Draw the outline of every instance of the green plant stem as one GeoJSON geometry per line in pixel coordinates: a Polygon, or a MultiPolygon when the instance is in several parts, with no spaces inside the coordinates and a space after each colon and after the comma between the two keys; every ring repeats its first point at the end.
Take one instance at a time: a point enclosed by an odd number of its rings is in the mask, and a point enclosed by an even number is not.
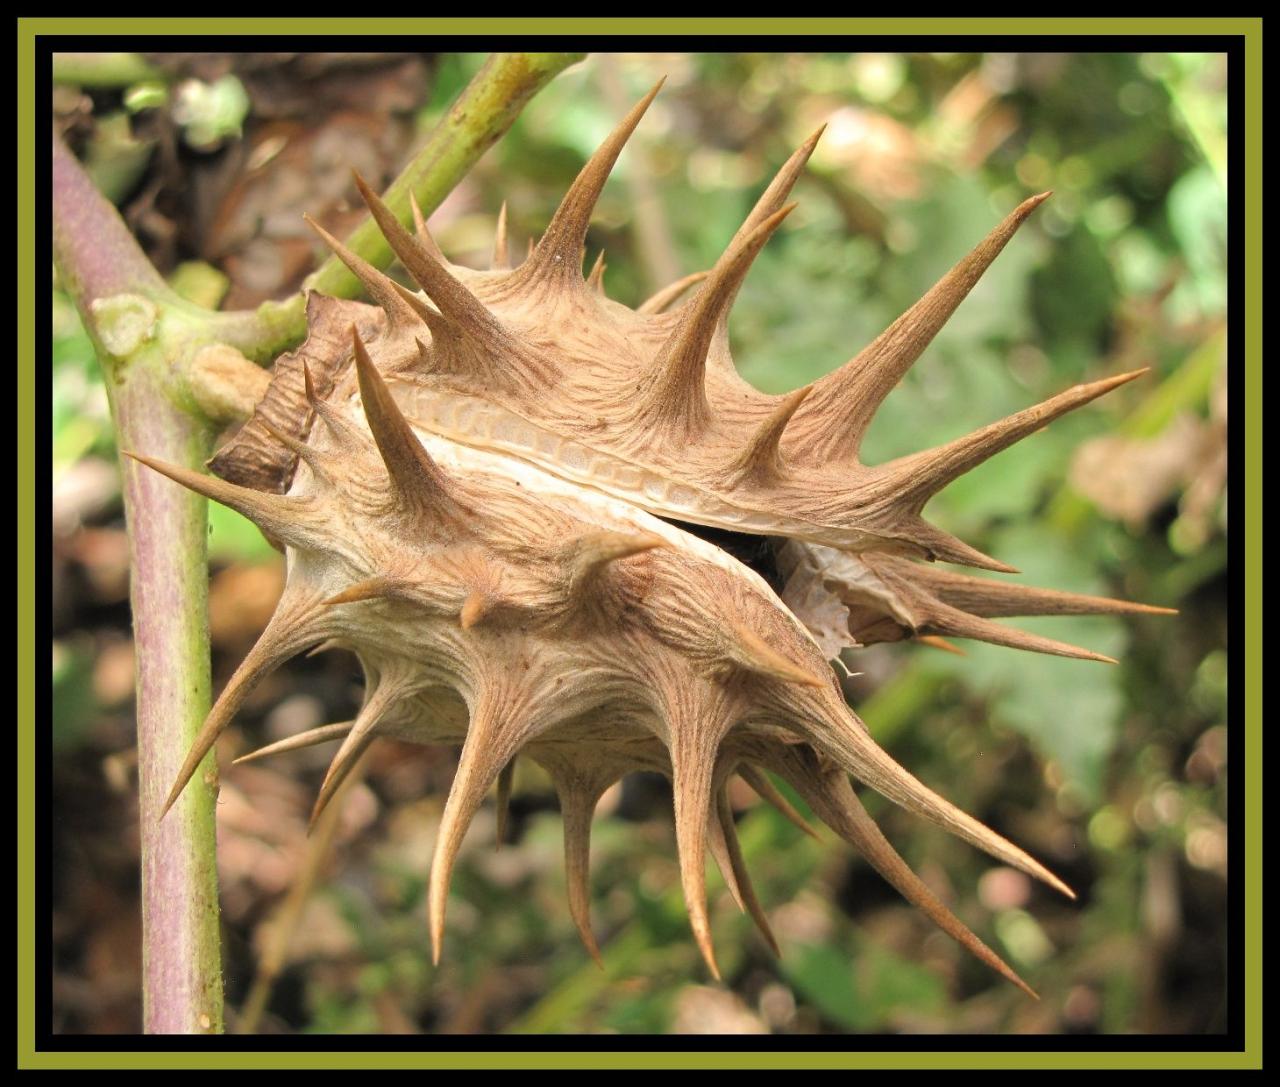
{"type": "MultiPolygon", "coordinates": [[[[207,599],[206,501],[131,461],[122,465],[125,509],[130,541],[131,600],[138,665],[136,680],[142,885],[144,1027],[149,1033],[220,1032],[223,1019],[214,816],[216,780],[213,758],[208,759],[200,788],[190,788],[165,820],[158,819],[163,800],[207,711],[210,693],[207,599]]],[[[170,293],[110,203],[97,190],[67,148],[55,137],[53,148],[54,255],[64,285],[73,296],[102,363],[108,396],[121,447],[142,450],[180,465],[199,465],[208,454],[211,434],[207,424],[190,416],[173,397],[160,313],[170,293]]]]}
{"type": "MultiPolygon", "coordinates": [[[[214,805],[217,794],[216,759],[209,755],[198,778],[164,819],[159,819],[164,799],[208,710],[210,698],[209,637],[207,619],[207,502],[132,460],[123,466],[124,500],[130,540],[131,598],[138,666],[139,808],[142,845],[144,1028],[148,1033],[186,1033],[222,1031],[222,993],[214,805]]],[[[161,380],[140,372],[110,398],[121,443],[177,464],[199,464],[210,454],[210,434],[170,400],[161,380]]]]}

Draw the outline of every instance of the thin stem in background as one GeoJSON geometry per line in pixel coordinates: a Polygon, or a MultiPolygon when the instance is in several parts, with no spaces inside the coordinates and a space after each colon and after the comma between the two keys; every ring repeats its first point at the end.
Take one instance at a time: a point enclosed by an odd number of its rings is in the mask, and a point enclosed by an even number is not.
{"type": "MultiPolygon", "coordinates": [[[[637,132],[629,139],[631,162],[624,179],[630,194],[630,204],[632,211],[632,231],[640,264],[644,271],[645,295],[650,294],[676,281],[685,274],[651,166],[652,156],[648,141],[642,132],[637,132]]],[[[597,80],[611,112],[618,116],[624,116],[633,103],[624,84],[615,58],[605,55],[596,66],[597,80]]]]}
{"type": "Polygon", "coordinates": [[[325,864],[330,857],[347,797],[363,779],[368,761],[367,751],[357,762],[324,811],[307,841],[305,856],[290,888],[271,920],[266,945],[259,956],[253,981],[242,1008],[238,1023],[233,1023],[233,1030],[242,1034],[255,1034],[269,1003],[275,983],[287,960],[292,938],[325,864]]]}

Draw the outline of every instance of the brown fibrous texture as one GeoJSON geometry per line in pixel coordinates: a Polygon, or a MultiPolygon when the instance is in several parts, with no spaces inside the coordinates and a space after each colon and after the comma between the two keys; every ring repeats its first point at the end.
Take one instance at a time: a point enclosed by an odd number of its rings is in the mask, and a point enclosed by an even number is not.
{"type": "Polygon", "coordinates": [[[353,650],[367,678],[358,716],[275,744],[251,758],[335,740],[340,743],[314,806],[318,815],[368,746],[381,737],[462,748],[437,838],[428,894],[432,954],[441,955],[450,872],[471,819],[495,786],[502,820],[516,758],[528,758],[547,771],[561,799],[570,913],[591,955],[600,957],[589,916],[588,860],[591,813],[603,792],[631,770],[657,771],[671,779],[682,884],[695,940],[716,977],[704,882],[709,853],[734,897],[777,949],[737,841],[726,787],[735,773],[808,830],[769,775],[778,776],[903,895],[974,955],[1024,990],[1031,991],[907,866],[862,807],[850,778],[1069,896],[1071,891],[1038,861],[934,792],[884,752],[846,702],[829,661],[845,647],[916,637],[950,648],[949,636],[1102,661],[1108,658],[994,622],[998,616],[1141,612],[1162,609],[1011,584],[934,565],[939,561],[1007,572],[1012,570],[924,520],[923,507],[948,482],[1059,416],[1138,376],[1132,372],[1079,386],[955,441],[881,465],[862,464],[859,445],[878,407],[1046,194],[1027,199],[880,336],[836,372],[785,396],[764,395],[738,377],[728,347],[727,314],[754,259],[790,211],[787,199],[819,137],[816,132],[783,166],[712,269],[676,282],[634,310],[605,296],[603,258],[583,277],[585,237],[593,206],[617,157],[657,91],[654,87],[589,160],[525,261],[512,268],[504,208],[488,271],[449,264],[414,206],[410,230],[357,178],[372,213],[418,291],[410,291],[315,228],[362,282],[373,305],[311,297],[308,342],[280,360],[253,416],[211,463],[218,477],[135,456],[161,473],[250,517],[287,555],[287,584],[272,621],[218,698],[168,798],[172,805],[258,680],[292,655],[319,646],[353,650]],[[745,565],[688,526],[767,538],[786,582],[780,595],[745,565]]]}

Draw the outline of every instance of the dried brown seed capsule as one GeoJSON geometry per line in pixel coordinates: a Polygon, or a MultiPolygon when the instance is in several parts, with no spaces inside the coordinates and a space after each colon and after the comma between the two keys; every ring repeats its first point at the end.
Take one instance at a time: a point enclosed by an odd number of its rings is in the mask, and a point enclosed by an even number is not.
{"type": "Polygon", "coordinates": [[[783,167],[712,269],[674,283],[634,311],[603,295],[603,259],[583,278],[586,226],[610,170],[657,91],[655,86],[585,165],[528,258],[512,269],[504,214],[487,272],[450,265],[415,208],[413,233],[357,178],[374,217],[421,293],[410,292],[315,228],[360,279],[376,306],[311,298],[311,340],[279,363],[255,415],[212,463],[224,480],[137,458],[255,520],[288,554],[288,583],[274,618],[216,703],[168,799],[172,804],[256,681],[289,656],[322,643],[354,648],[366,673],[366,701],[354,721],[321,727],[252,756],[341,739],[315,807],[318,815],[363,751],[380,736],[463,747],[437,840],[428,896],[433,952],[440,955],[450,872],[469,822],[495,783],[504,807],[514,759],[526,755],[549,771],[562,802],[571,914],[591,955],[600,955],[588,919],[587,844],[594,802],[630,770],[656,770],[671,778],[684,892],[697,944],[716,975],[704,886],[704,856],[710,851],[734,896],[776,948],[737,843],[724,787],[735,772],[804,826],[765,773],[777,774],[911,902],[985,963],[1028,992],[1027,986],[923,885],[883,837],[854,794],[848,776],[1066,894],[1071,890],[1033,858],[933,792],[884,752],[845,703],[828,661],[843,645],[916,636],[953,636],[1100,660],[1107,658],[996,624],[996,615],[1140,612],[1143,606],[1016,586],[948,571],[919,560],[941,560],[1009,572],[1010,568],[929,524],[921,514],[929,498],[957,476],[1059,416],[1139,375],[1127,374],[1080,386],[949,444],[875,467],[859,461],[860,443],[877,408],[1046,194],[1024,201],[913,307],[840,370],[788,396],[766,396],[739,379],[727,346],[726,315],[755,257],[792,208],[786,201],[822,131],[815,133],[783,167]],[[786,583],[781,599],[754,571],[675,522],[772,538],[786,583]]]}

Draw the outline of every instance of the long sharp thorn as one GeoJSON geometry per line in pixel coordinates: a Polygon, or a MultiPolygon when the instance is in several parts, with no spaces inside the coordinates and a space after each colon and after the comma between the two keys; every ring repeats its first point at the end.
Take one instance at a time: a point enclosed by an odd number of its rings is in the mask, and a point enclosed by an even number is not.
{"type": "Polygon", "coordinates": [[[720,975],[713,949],[705,886],[705,858],[717,747],[720,739],[727,730],[729,722],[688,721],[676,712],[668,716],[668,726],[671,736],[670,753],[676,829],[682,888],[695,940],[711,974],[718,982],[720,975]]]}
{"type": "Polygon", "coordinates": [[[398,492],[412,503],[437,512],[447,512],[451,507],[446,479],[415,435],[367,352],[356,329],[351,326],[357,374],[361,396],[369,426],[388,472],[398,492]]]}
{"type": "Polygon", "coordinates": [[[323,422],[333,437],[343,446],[350,448],[366,441],[364,435],[339,412],[318,396],[309,368],[304,360],[302,365],[303,369],[304,391],[309,407],[323,422]]]}
{"type": "Polygon", "coordinates": [[[305,397],[310,407],[314,410],[320,402],[309,368],[305,360],[303,360],[302,365],[305,397]]]}
{"type": "Polygon", "coordinates": [[[303,545],[312,542],[312,537],[303,527],[303,513],[311,507],[308,498],[274,494],[232,484],[218,478],[121,448],[123,455],[141,463],[193,491],[241,513],[270,534],[290,543],[303,545]]]}
{"type": "Polygon", "coordinates": [[[813,734],[811,738],[856,777],[901,807],[913,811],[993,857],[1040,880],[1071,899],[1076,897],[1073,891],[1059,878],[1024,851],[929,789],[894,760],[875,743],[864,729],[846,726],[813,734]]]}
{"type": "Polygon", "coordinates": [[[1033,433],[1059,417],[1147,373],[1146,368],[1087,384],[1081,385],[945,445],[904,457],[879,467],[876,472],[895,482],[901,506],[918,513],[927,500],[953,480],[1009,446],[1033,433]]]}
{"type": "Polygon", "coordinates": [[[625,144],[662,86],[664,77],[650,91],[627,115],[594,153],[570,187],[528,262],[523,267],[527,275],[561,277],[567,275],[581,277],[581,256],[592,212],[607,179],[625,144]]]}
{"type": "Polygon", "coordinates": [[[824,680],[809,670],[791,661],[776,650],[744,623],[730,622],[729,627],[731,634],[727,649],[728,656],[736,664],[750,671],[776,679],[809,687],[821,688],[827,685],[824,680]]]}
{"type": "Polygon", "coordinates": [[[775,955],[781,957],[779,946],[768,922],[766,914],[757,897],[747,869],[745,859],[737,835],[727,791],[722,787],[717,796],[717,818],[727,850],[730,864],[739,892],[739,903],[751,918],[775,955]]]}
{"type": "Polygon", "coordinates": [[[233,760],[233,765],[239,765],[324,743],[345,736],[352,728],[355,721],[346,721],[317,727],[259,748],[233,760]]]}
{"type": "Polygon", "coordinates": [[[709,271],[700,271],[685,276],[660,289],[637,308],[637,314],[653,315],[661,313],[691,287],[705,280],[709,276],[709,271]]]}
{"type": "Polygon", "coordinates": [[[776,479],[785,473],[785,466],[780,453],[780,444],[787,424],[811,391],[811,386],[805,386],[787,395],[757,427],[742,450],[730,465],[729,471],[734,478],[739,480],[754,479],[765,481],[776,479]]]}
{"type": "Polygon", "coordinates": [[[508,214],[506,200],[500,207],[497,219],[490,265],[492,270],[510,270],[510,265],[508,234],[508,214]]]}
{"type": "Polygon", "coordinates": [[[453,333],[453,326],[445,319],[443,315],[414,293],[398,284],[393,284],[397,294],[412,311],[418,319],[425,323],[432,332],[433,337],[443,337],[453,333]]]}
{"type": "Polygon", "coordinates": [[[707,419],[709,409],[705,389],[706,360],[720,320],[755,258],[769,238],[795,206],[788,205],[769,217],[742,239],[731,246],[721,258],[693,299],[681,309],[679,322],[659,351],[651,368],[652,382],[645,396],[645,407],[648,414],[696,427],[707,419]]]}
{"type": "Polygon", "coordinates": [[[452,871],[465,834],[488,791],[528,734],[526,728],[512,729],[504,716],[497,696],[481,692],[473,712],[437,835],[428,888],[428,921],[432,946],[433,963],[438,964],[442,950],[448,891],[452,871]]]}
{"type": "Polygon", "coordinates": [[[322,815],[354,768],[376,738],[372,731],[357,735],[352,730],[331,763],[316,799],[308,823],[308,835],[314,831],[322,815]]]}
{"type": "Polygon", "coordinates": [[[801,414],[809,431],[805,449],[813,464],[826,464],[838,459],[854,459],[870,421],[879,405],[921,354],[1031,212],[1051,194],[1043,193],[1026,200],[902,316],[848,363],[815,383],[815,393],[801,414]]]}
{"type": "Polygon", "coordinates": [[[707,820],[707,849],[720,873],[727,889],[741,912],[745,913],[747,908],[742,889],[738,884],[737,872],[730,854],[730,850],[724,827],[715,810],[713,810],[712,817],[707,820]]]}
{"type": "Polygon", "coordinates": [[[303,215],[304,220],[356,277],[364,287],[371,299],[385,311],[393,328],[411,327],[415,322],[414,314],[404,303],[393,288],[395,284],[392,279],[349,249],[322,227],[308,214],[303,215]]]}
{"type": "Polygon", "coordinates": [[[1015,574],[1020,572],[1016,568],[987,555],[956,537],[938,528],[918,516],[911,516],[905,522],[905,528],[901,534],[902,538],[918,549],[922,556],[931,561],[940,561],[959,564],[1001,573],[1015,574]]]}
{"type": "Polygon", "coordinates": [[[776,809],[781,815],[811,838],[819,841],[819,834],[768,778],[765,774],[750,764],[740,762],[736,772],[758,795],[776,809]]]}
{"type": "Polygon", "coordinates": [[[560,800],[564,839],[566,882],[570,914],[584,946],[598,967],[604,969],[604,964],[590,921],[589,862],[591,823],[599,792],[570,782],[560,774],[556,779],[556,787],[560,800]]]}
{"type": "MultiPolygon", "coordinates": [[[[794,152],[775,176],[735,234],[729,248],[738,244],[769,218],[781,209],[801,174],[826,126],[824,123],[794,152]]],[[[719,314],[717,322],[722,330],[726,327],[728,313],[741,287],[741,279],[730,288],[727,302],[719,314]]]]}
{"type": "Polygon", "coordinates": [[[288,606],[282,602],[263,634],[238,667],[210,711],[188,753],[158,817],[163,818],[176,801],[221,734],[229,725],[245,699],[260,680],[294,654],[315,637],[310,622],[313,614],[306,602],[288,606]]]}
{"type": "Polygon", "coordinates": [[[976,616],[938,603],[933,609],[928,622],[929,628],[941,634],[983,641],[988,643],[1064,657],[1114,664],[1118,663],[1114,658],[976,616]]]}
{"type": "Polygon", "coordinates": [[[323,455],[299,439],[280,430],[264,418],[260,418],[261,423],[272,437],[306,463],[314,474],[321,479],[332,484],[332,476],[325,466],[323,455]]]}
{"type": "Polygon", "coordinates": [[[1041,615],[1175,615],[1178,610],[1109,598],[1015,584],[965,574],[931,565],[916,563],[894,556],[877,557],[877,566],[884,567],[905,580],[921,586],[943,603],[964,612],[986,618],[1041,615]]]}
{"type": "Polygon", "coordinates": [[[510,800],[514,779],[515,759],[511,759],[503,768],[499,774],[497,783],[496,808],[495,850],[500,848],[506,839],[509,820],[510,800]]]}
{"type": "MultiPolygon", "coordinates": [[[[731,246],[742,240],[783,206],[804,169],[827,125],[823,124],[792,154],[768,186],[734,236],[731,246]]],[[[741,286],[740,280],[732,289],[728,304],[719,316],[722,326],[741,286]]]]}
{"type": "Polygon", "coordinates": [[[593,265],[586,282],[589,288],[600,294],[604,294],[603,275],[606,267],[604,250],[602,249],[593,265]]]}
{"type": "Polygon", "coordinates": [[[331,762],[316,799],[310,819],[309,830],[314,828],[320,816],[361,757],[377,736],[378,726],[389,708],[406,692],[405,685],[383,679],[367,694],[365,702],[337,752],[331,762]]]}
{"type": "Polygon", "coordinates": [[[915,874],[885,838],[879,828],[867,813],[848,782],[841,777],[827,782],[834,786],[827,811],[831,824],[876,870],[879,874],[932,921],[978,959],[1034,999],[1040,998],[1016,973],[949,910],[915,874]]]}
{"type": "Polygon", "coordinates": [[[748,234],[783,206],[804,169],[826,127],[825,122],[809,136],[806,140],[788,159],[759,199],[735,236],[735,241],[748,234]]]}
{"type": "Polygon", "coordinates": [[[404,228],[395,215],[357,174],[356,183],[376,222],[393,250],[412,277],[426,292],[445,318],[469,335],[491,346],[506,335],[496,320],[480,300],[447,270],[446,266],[404,228]]]}
{"type": "Polygon", "coordinates": [[[602,530],[582,535],[568,545],[567,561],[571,592],[577,594],[596,577],[603,573],[610,563],[631,557],[647,551],[667,546],[667,540],[653,533],[602,530]]]}
{"type": "Polygon", "coordinates": [[[916,640],[919,644],[955,655],[963,657],[968,655],[965,651],[942,637],[935,635],[918,635],[916,640]]]}

